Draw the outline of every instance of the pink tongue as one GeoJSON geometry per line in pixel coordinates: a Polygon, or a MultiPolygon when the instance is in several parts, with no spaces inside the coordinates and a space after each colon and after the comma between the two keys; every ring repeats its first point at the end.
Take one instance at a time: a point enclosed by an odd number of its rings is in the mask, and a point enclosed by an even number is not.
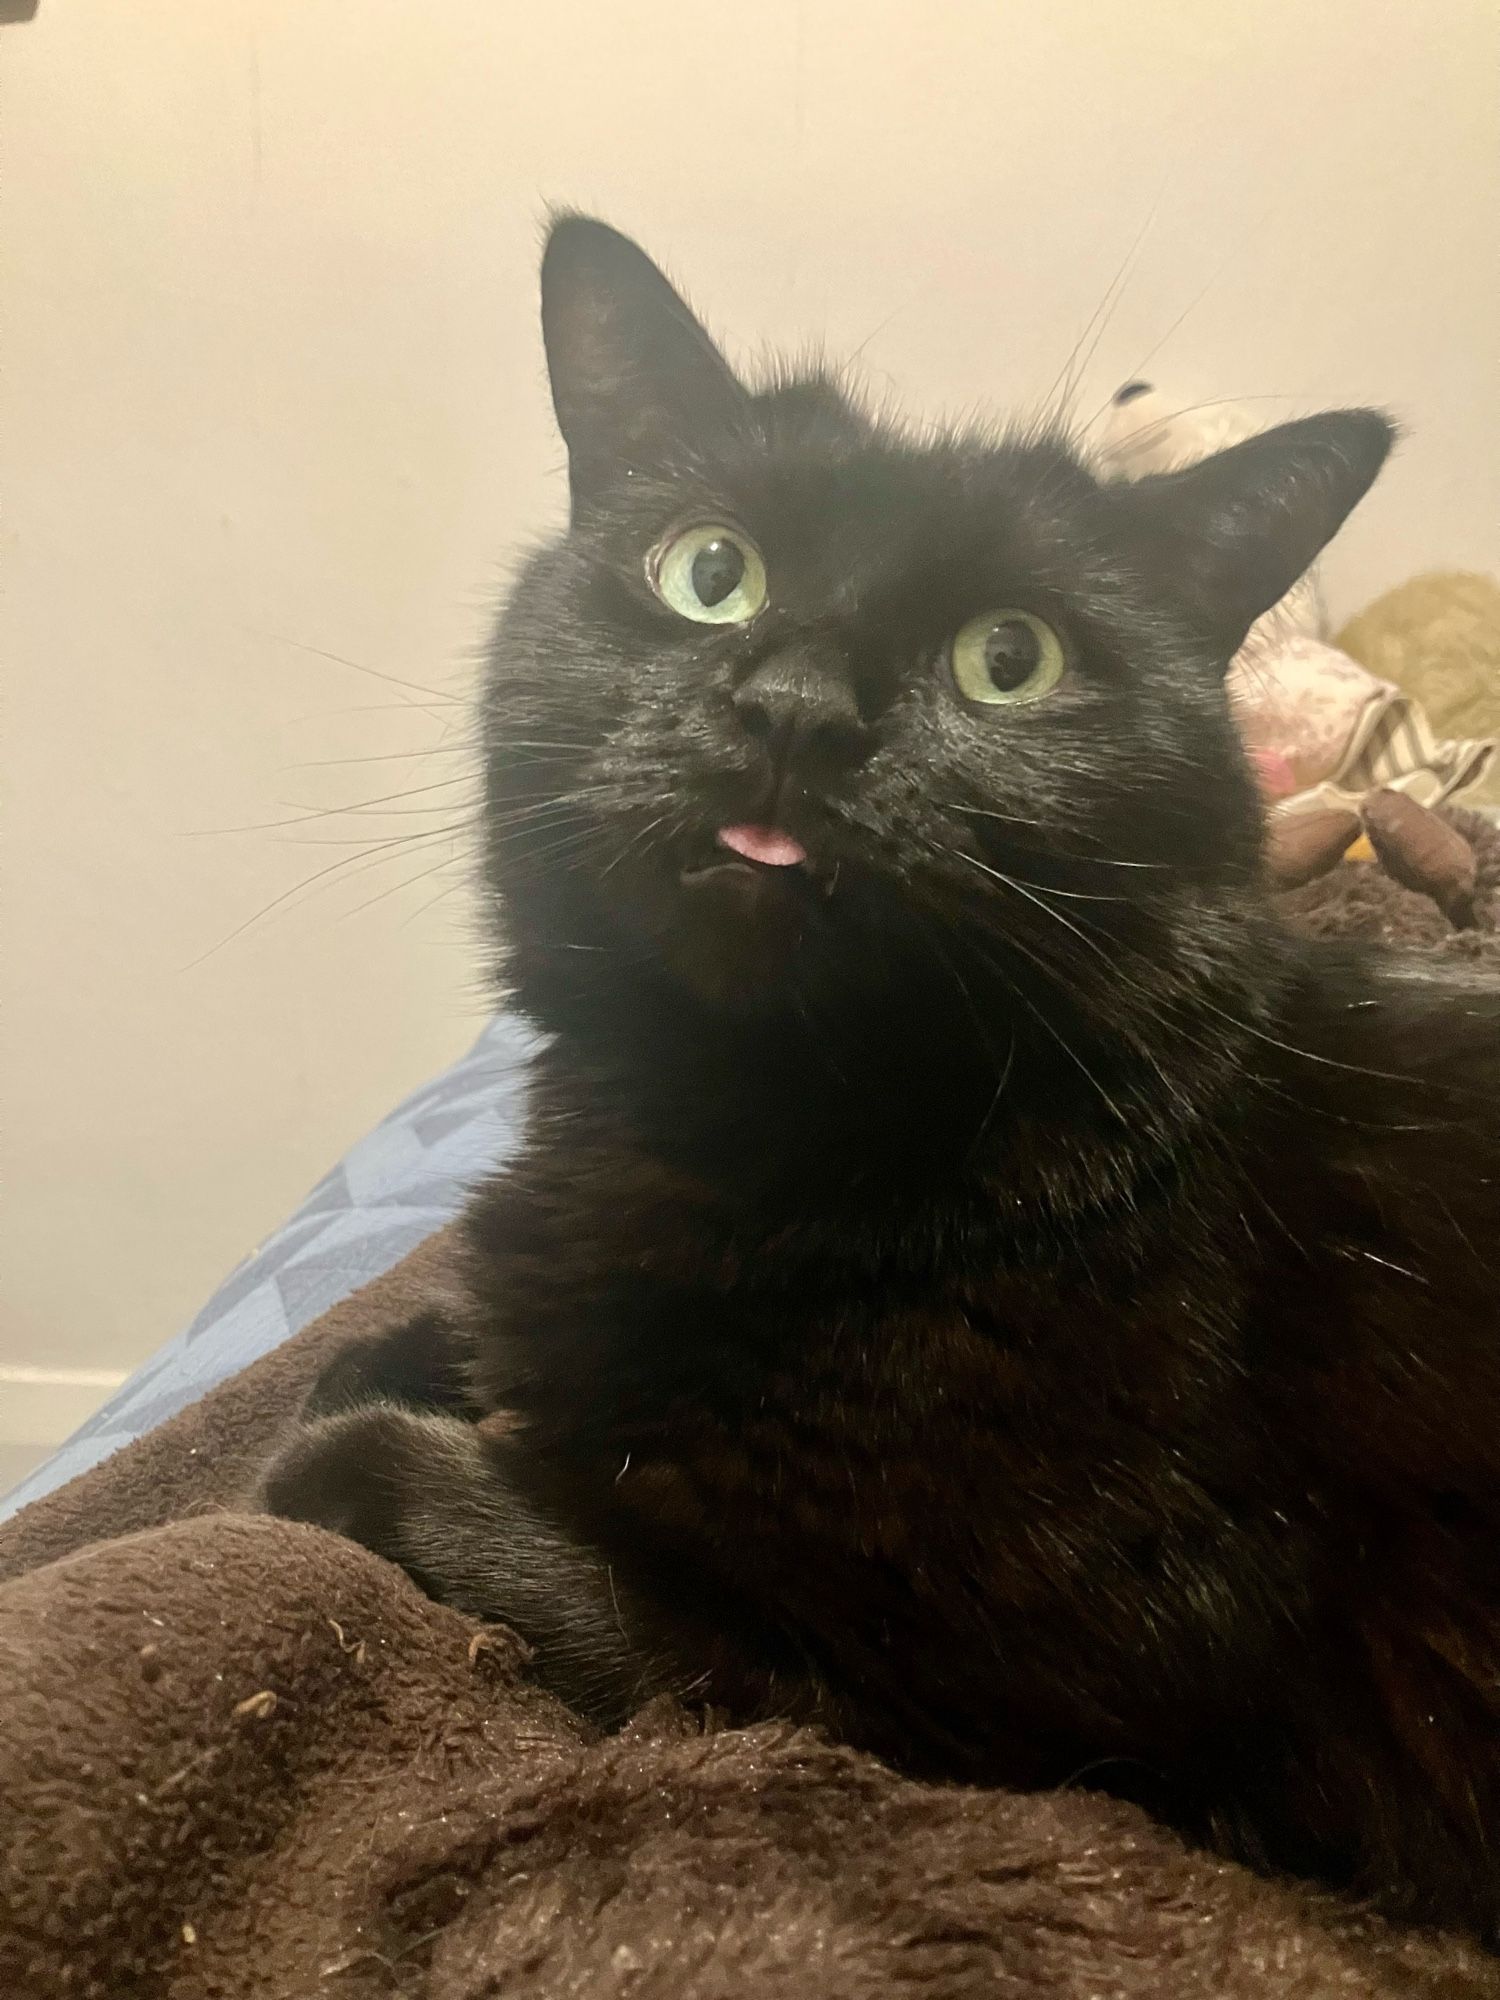
{"type": "Polygon", "coordinates": [[[806,850],[792,837],[772,827],[749,824],[722,827],[715,838],[720,846],[762,865],[774,867],[789,867],[804,863],[807,858],[806,850]]]}

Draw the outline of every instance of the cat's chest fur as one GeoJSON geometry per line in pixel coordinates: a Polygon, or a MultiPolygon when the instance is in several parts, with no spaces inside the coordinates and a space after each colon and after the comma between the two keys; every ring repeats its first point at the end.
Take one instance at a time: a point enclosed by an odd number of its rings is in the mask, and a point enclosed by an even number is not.
{"type": "Polygon", "coordinates": [[[634,1574],[672,1577],[681,1600],[731,1589],[751,1638],[800,1651],[812,1672],[860,1693],[879,1733],[927,1741],[936,1762],[1031,1763],[1040,1775],[1078,1744],[1159,1742],[1164,1752],[1203,1722],[1206,1688],[1234,1703],[1308,1584],[1303,1528],[1283,1505],[1281,1465],[1265,1438],[1266,1408],[1248,1382],[1244,1332],[1256,1279],[1253,1258],[1223,1254],[1236,1217],[1227,1183],[1194,1189],[1190,1232],[1182,1189],[1156,1190],[1075,1242],[1019,1247],[1004,1223],[1004,1190],[976,1177],[904,1206],[831,1197],[811,1223],[770,1226],[660,1162],[604,1148],[555,1166],[542,1153],[490,1190],[470,1221],[484,1303],[475,1374],[483,1400],[521,1413],[534,1476],[571,1525],[634,1574]]]}

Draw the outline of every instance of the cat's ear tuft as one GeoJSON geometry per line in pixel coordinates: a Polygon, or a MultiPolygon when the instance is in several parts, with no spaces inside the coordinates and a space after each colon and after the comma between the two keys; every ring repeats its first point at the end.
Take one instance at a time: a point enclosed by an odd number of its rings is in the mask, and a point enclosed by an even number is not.
{"type": "Polygon", "coordinates": [[[1130,533],[1160,579],[1227,663],[1256,619],[1278,602],[1305,572],[1372,484],[1397,436],[1387,416],[1366,408],[1330,412],[1277,426],[1185,468],[1112,489],[1126,509],[1130,533]]]}
{"type": "Polygon", "coordinates": [[[555,410],[568,451],[574,495],[588,494],[632,466],[655,463],[744,407],[748,396],[706,331],[658,268],[632,240],[602,222],[577,214],[562,214],[551,226],[541,267],[542,326],[555,410]]]}

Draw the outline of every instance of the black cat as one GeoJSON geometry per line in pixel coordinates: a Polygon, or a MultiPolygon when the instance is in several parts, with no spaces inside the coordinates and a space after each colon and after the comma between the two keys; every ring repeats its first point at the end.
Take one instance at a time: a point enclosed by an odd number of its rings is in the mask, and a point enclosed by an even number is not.
{"type": "Polygon", "coordinates": [[[1250,624],[1297,579],[1378,473],[1392,429],[1367,410],[1293,422],[1180,473],[1101,485],[1060,433],[912,435],[870,418],[820,374],[748,391],[653,264],[602,224],[565,218],[543,261],[543,330],[573,484],[570,530],[527,564],[497,633],[485,697],[487,882],[504,905],[503,976],[552,1041],[537,1063],[525,1147],[467,1218],[473,1309],[341,1360],[267,1481],[271,1507],[343,1530],[402,1564],[432,1593],[525,1633],[551,1686],[603,1722],[665,1688],[749,1714],[811,1718],[915,1771],[1017,1786],[1083,1781],[1127,1794],[1229,1854],[1343,1883],[1393,1911],[1495,1931],[1500,1918],[1500,996],[1291,936],[1262,889],[1258,805],[1226,708],[1222,673],[1250,624]]]}

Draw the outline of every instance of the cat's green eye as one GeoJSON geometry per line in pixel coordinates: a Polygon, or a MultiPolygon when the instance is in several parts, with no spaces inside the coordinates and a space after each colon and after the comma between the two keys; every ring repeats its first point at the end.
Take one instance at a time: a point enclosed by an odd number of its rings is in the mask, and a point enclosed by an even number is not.
{"type": "Polygon", "coordinates": [[[1066,659],[1057,633],[1043,619],[1021,609],[1006,609],[981,615],[965,624],[951,642],[951,663],[954,680],[963,697],[978,704],[1021,704],[1037,701],[1051,692],[1062,678],[1066,659]]]}
{"type": "Polygon", "coordinates": [[[718,624],[747,623],[767,604],[768,590],[765,568],[759,552],[743,532],[720,523],[703,523],[676,532],[652,551],[647,563],[647,576],[654,591],[670,609],[695,622],[718,624]]]}

